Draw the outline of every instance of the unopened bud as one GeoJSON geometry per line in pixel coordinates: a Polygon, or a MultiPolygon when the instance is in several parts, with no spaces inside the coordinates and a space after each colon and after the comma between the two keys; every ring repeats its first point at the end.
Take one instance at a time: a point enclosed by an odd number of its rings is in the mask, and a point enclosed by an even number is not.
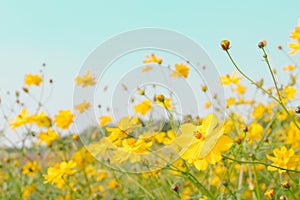
{"type": "Polygon", "coordinates": [[[230,47],[230,42],[227,40],[222,40],[220,44],[223,50],[227,51],[230,47]]]}

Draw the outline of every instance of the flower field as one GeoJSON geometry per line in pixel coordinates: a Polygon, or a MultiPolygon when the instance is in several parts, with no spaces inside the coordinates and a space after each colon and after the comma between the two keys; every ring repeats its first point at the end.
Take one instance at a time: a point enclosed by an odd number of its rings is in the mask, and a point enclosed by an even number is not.
{"type": "MultiPolygon", "coordinates": [[[[222,40],[219,47],[227,56],[232,65],[227,67],[230,73],[218,76],[218,84],[228,94],[223,103],[215,104],[211,101],[222,101],[218,95],[211,95],[210,86],[200,82],[196,91],[207,98],[201,103],[202,113],[182,115],[177,109],[179,104],[172,93],[159,91],[157,85],[136,86],[134,96],[127,105],[132,115],[113,116],[113,108],[104,107],[100,104],[96,106],[87,99],[74,103],[74,109],[59,109],[53,113],[47,107],[45,87],[55,90],[55,78],[48,80],[44,71],[48,66],[42,65],[40,71],[24,74],[23,84],[18,91],[12,91],[0,99],[8,98],[8,103],[0,103],[2,122],[0,133],[2,144],[0,148],[0,199],[88,199],[196,199],[200,200],[215,199],[300,199],[300,106],[296,105],[299,87],[300,22],[291,32],[287,51],[283,46],[278,46],[278,51],[282,52],[283,57],[287,56],[290,64],[274,68],[270,62],[266,40],[260,41],[257,47],[262,54],[262,59],[273,82],[269,85],[264,83],[264,77],[253,78],[245,74],[231,53],[231,45],[234,41],[222,40]],[[97,124],[78,131],[74,128],[82,117],[89,120],[91,116],[86,113],[98,108],[101,114],[96,116],[97,124]],[[8,138],[6,134],[15,134],[19,144],[8,138]],[[162,118],[156,117],[157,110],[164,113],[162,118]],[[286,79],[278,79],[279,74],[285,74],[286,79]]],[[[192,65],[186,61],[170,63],[157,53],[151,53],[140,59],[143,66],[139,71],[140,75],[149,73],[167,62],[168,78],[173,81],[188,80],[193,75],[192,65]]],[[[88,70],[74,78],[74,87],[87,90],[97,85],[96,74],[92,71],[88,70]]],[[[129,89],[125,82],[122,86],[124,93],[129,89]]],[[[104,86],[101,92],[107,92],[110,87],[104,86]]]]}

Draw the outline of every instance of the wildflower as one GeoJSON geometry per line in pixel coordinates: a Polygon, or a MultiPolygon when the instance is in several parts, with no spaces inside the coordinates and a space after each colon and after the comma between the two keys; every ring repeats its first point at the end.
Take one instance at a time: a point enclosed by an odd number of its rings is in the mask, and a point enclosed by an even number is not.
{"type": "Polygon", "coordinates": [[[261,138],[261,135],[264,130],[262,126],[259,124],[255,122],[251,123],[247,128],[247,137],[249,140],[250,145],[253,141],[253,140],[257,140],[261,138]]]}
{"type": "Polygon", "coordinates": [[[34,174],[40,170],[40,167],[36,161],[33,162],[29,161],[22,167],[22,174],[26,174],[32,177],[33,175],[34,177],[34,174]]]}
{"type": "Polygon", "coordinates": [[[235,104],[235,98],[233,97],[229,97],[231,98],[227,98],[226,101],[226,107],[230,107],[230,106],[235,104]]]}
{"type": "MultiPolygon", "coordinates": [[[[272,165],[278,167],[280,167],[286,169],[291,169],[291,170],[295,169],[299,161],[299,156],[297,156],[294,154],[294,150],[292,148],[288,150],[287,149],[285,146],[282,146],[281,149],[276,148],[273,152],[274,154],[274,156],[266,155],[268,157],[266,158],[270,160],[273,162],[272,165]]],[[[268,166],[268,170],[271,171],[279,171],[279,173],[285,172],[286,170],[279,169],[271,166],[268,166]]]]}
{"type": "Polygon", "coordinates": [[[84,100],[82,103],[75,105],[74,104],[74,109],[78,110],[80,114],[81,113],[82,113],[89,108],[90,108],[90,104],[84,100]]]}
{"type": "Polygon", "coordinates": [[[152,56],[146,55],[146,57],[143,61],[144,64],[149,63],[154,63],[161,64],[162,63],[162,59],[161,58],[157,58],[155,55],[155,54],[150,55],[152,56]]]}
{"type": "Polygon", "coordinates": [[[11,128],[13,130],[18,127],[22,126],[27,123],[32,123],[32,117],[28,115],[27,116],[27,112],[25,108],[24,107],[21,111],[16,117],[15,121],[11,122],[9,125],[11,128]]]}
{"type": "Polygon", "coordinates": [[[75,141],[79,139],[79,136],[75,134],[73,136],[72,134],[72,139],[75,140],[75,141]]]}
{"type": "Polygon", "coordinates": [[[93,159],[93,157],[89,151],[84,147],[82,147],[79,151],[75,152],[72,157],[72,160],[76,162],[76,165],[78,168],[82,168],[83,167],[87,164],[92,163],[93,159]]]}
{"type": "Polygon", "coordinates": [[[268,189],[264,194],[265,198],[269,199],[273,199],[275,196],[275,190],[273,189],[268,189]]]}
{"type": "Polygon", "coordinates": [[[138,104],[134,106],[134,111],[138,114],[145,115],[151,108],[151,101],[147,99],[138,104]]]}
{"type": "Polygon", "coordinates": [[[293,122],[290,122],[289,125],[289,127],[287,131],[287,135],[285,139],[285,143],[289,145],[291,145],[292,148],[299,148],[300,146],[300,132],[293,122]]]}
{"type": "Polygon", "coordinates": [[[202,85],[201,88],[202,91],[205,92],[207,91],[207,86],[206,85],[202,85]]]}
{"type": "Polygon", "coordinates": [[[237,73],[235,70],[231,76],[228,74],[224,75],[226,76],[221,76],[220,79],[222,84],[225,85],[235,84],[239,84],[240,78],[241,78],[240,76],[236,76],[236,72],[237,73]]]}
{"type": "Polygon", "coordinates": [[[111,116],[102,116],[98,118],[99,122],[99,126],[101,127],[105,125],[109,122],[113,120],[112,119],[111,116]]]}
{"type": "Polygon", "coordinates": [[[48,183],[55,184],[58,186],[64,185],[65,181],[63,177],[66,175],[71,175],[77,172],[76,171],[74,168],[76,167],[76,163],[72,160],[71,160],[67,162],[56,163],[53,167],[48,168],[47,172],[48,173],[42,176],[45,178],[44,184],[48,183]]]}
{"type": "Polygon", "coordinates": [[[211,106],[211,102],[209,101],[208,101],[204,103],[204,108],[207,109],[211,106]]]}
{"type": "Polygon", "coordinates": [[[39,136],[37,137],[40,141],[40,143],[44,142],[47,146],[51,146],[51,143],[59,138],[57,133],[56,131],[49,128],[48,129],[46,132],[41,131],[39,136]]]}
{"type": "Polygon", "coordinates": [[[227,40],[222,40],[220,44],[223,50],[226,51],[230,49],[230,42],[227,40]]]}
{"type": "Polygon", "coordinates": [[[119,149],[115,151],[113,156],[110,159],[111,162],[114,163],[116,162],[121,163],[127,160],[129,160],[131,163],[138,162],[141,160],[140,155],[142,154],[146,154],[148,153],[147,149],[152,146],[152,142],[146,142],[146,140],[142,138],[137,139],[133,138],[127,138],[122,141],[122,148],[119,149]]]}
{"type": "Polygon", "coordinates": [[[164,108],[169,109],[169,110],[172,109],[171,100],[171,98],[165,98],[163,94],[159,94],[161,95],[155,95],[154,98],[155,103],[156,103],[164,108]]]}
{"type": "Polygon", "coordinates": [[[54,117],[54,121],[56,126],[59,128],[63,129],[67,129],[69,126],[73,121],[73,115],[70,110],[60,110],[54,117]]]}
{"type": "Polygon", "coordinates": [[[43,113],[45,112],[41,112],[37,115],[33,115],[32,117],[32,121],[39,127],[50,127],[51,125],[51,120],[48,116],[43,113]]]}
{"type": "Polygon", "coordinates": [[[251,113],[251,117],[254,118],[259,118],[263,116],[266,112],[267,110],[265,106],[261,103],[259,103],[256,107],[255,105],[253,112],[251,113]]]}
{"type": "Polygon", "coordinates": [[[296,52],[300,50],[300,40],[299,38],[297,43],[290,43],[289,42],[288,47],[292,49],[289,53],[291,55],[295,54],[296,52]]]}
{"type": "Polygon", "coordinates": [[[78,86],[82,85],[81,86],[84,88],[88,86],[92,86],[96,84],[95,79],[95,77],[90,74],[90,71],[88,71],[82,76],[76,76],[74,80],[75,80],[76,85],[78,86]]]}
{"type": "Polygon", "coordinates": [[[113,189],[117,187],[119,185],[116,179],[113,179],[109,182],[108,187],[109,189],[113,189]]]}
{"type": "Polygon", "coordinates": [[[32,75],[34,74],[25,74],[25,76],[24,83],[29,86],[34,85],[39,86],[42,80],[42,79],[38,74],[32,75]]]}
{"type": "Polygon", "coordinates": [[[30,195],[36,191],[36,186],[33,184],[23,187],[22,188],[22,199],[27,200],[31,199],[30,196],[30,195]]]}
{"type": "Polygon", "coordinates": [[[258,43],[258,47],[261,48],[265,47],[267,43],[266,44],[266,40],[263,40],[258,43]]]}
{"type": "Polygon", "coordinates": [[[186,160],[190,163],[193,163],[198,170],[205,170],[209,164],[216,164],[216,162],[220,161],[222,157],[220,152],[228,150],[231,147],[233,143],[232,139],[224,135],[224,122],[218,124],[218,120],[216,114],[209,114],[204,118],[202,123],[200,126],[196,126],[190,123],[186,124],[183,124],[180,128],[182,134],[174,140],[180,141],[180,146],[184,147],[180,153],[181,157],[186,160]]]}
{"type": "Polygon", "coordinates": [[[289,182],[286,180],[281,183],[282,187],[286,188],[286,189],[290,188],[289,182]]]}
{"type": "Polygon", "coordinates": [[[186,65],[181,63],[179,64],[175,64],[175,69],[171,75],[169,76],[174,77],[182,77],[186,78],[188,77],[189,67],[186,65]]]}
{"type": "Polygon", "coordinates": [[[281,69],[284,71],[292,71],[296,68],[295,67],[294,65],[288,65],[284,67],[281,69]]]}
{"type": "Polygon", "coordinates": [[[116,123],[117,128],[113,128],[107,127],[106,129],[110,134],[108,137],[108,139],[112,142],[118,142],[129,133],[133,131],[133,130],[141,125],[138,124],[138,118],[136,117],[130,118],[130,116],[126,116],[126,117],[121,118],[121,120],[116,123]]]}

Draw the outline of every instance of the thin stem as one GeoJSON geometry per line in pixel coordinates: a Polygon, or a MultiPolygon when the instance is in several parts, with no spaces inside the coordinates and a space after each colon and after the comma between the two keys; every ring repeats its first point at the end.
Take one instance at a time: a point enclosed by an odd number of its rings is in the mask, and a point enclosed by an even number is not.
{"type": "Polygon", "coordinates": [[[259,164],[263,165],[268,166],[282,170],[288,171],[291,172],[300,173],[300,171],[298,170],[287,169],[285,168],[280,167],[270,164],[258,161],[243,161],[231,158],[224,155],[222,155],[223,158],[236,162],[241,164],[242,163],[250,164],[254,165],[259,164]]]}
{"type": "MultiPolygon", "coordinates": [[[[291,116],[291,115],[281,100],[278,99],[270,93],[255,82],[245,74],[242,72],[233,59],[230,54],[228,50],[226,50],[226,52],[227,54],[234,66],[239,72],[243,76],[249,81],[253,84],[258,88],[262,90],[265,94],[269,95],[269,97],[270,97],[282,107],[289,117],[293,122],[299,131],[300,129],[300,127],[296,121],[294,117],[291,116]]],[[[280,98],[280,95],[279,96],[280,98]]]]}
{"type": "Polygon", "coordinates": [[[273,82],[275,86],[279,100],[282,104],[282,99],[280,93],[277,83],[275,79],[275,77],[269,62],[268,57],[266,53],[264,48],[263,47],[261,48],[264,54],[263,56],[267,64],[269,70],[272,77],[273,82]]]}

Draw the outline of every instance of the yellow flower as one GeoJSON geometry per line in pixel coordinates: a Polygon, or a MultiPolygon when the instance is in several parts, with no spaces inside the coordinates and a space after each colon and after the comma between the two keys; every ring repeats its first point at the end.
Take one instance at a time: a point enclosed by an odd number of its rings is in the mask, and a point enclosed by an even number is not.
{"type": "Polygon", "coordinates": [[[84,147],[81,148],[81,149],[73,154],[72,159],[73,160],[75,161],[78,168],[82,168],[83,167],[87,164],[91,163],[93,161],[93,157],[89,151],[84,147]]]}
{"type": "Polygon", "coordinates": [[[254,118],[259,118],[261,117],[266,113],[267,109],[262,103],[259,103],[256,107],[255,105],[253,112],[251,113],[251,117],[254,118]]]}
{"type": "Polygon", "coordinates": [[[211,106],[211,102],[209,101],[208,101],[204,103],[204,108],[207,109],[211,106]]]}
{"type": "Polygon", "coordinates": [[[283,88],[283,94],[281,94],[283,102],[285,102],[289,99],[295,99],[296,89],[294,87],[286,86],[283,88]]]}
{"type": "Polygon", "coordinates": [[[51,125],[51,120],[48,116],[43,113],[45,112],[41,112],[37,115],[33,115],[32,118],[33,122],[39,127],[50,127],[51,125]]]}
{"type": "Polygon", "coordinates": [[[240,76],[236,76],[236,73],[238,72],[234,71],[231,77],[229,74],[224,75],[226,76],[221,76],[220,79],[222,84],[225,85],[235,84],[239,84],[239,82],[241,77],[240,76]]]}
{"type": "Polygon", "coordinates": [[[57,132],[55,130],[51,130],[50,128],[45,132],[41,131],[39,136],[37,137],[40,141],[40,143],[45,142],[47,146],[50,146],[52,142],[53,141],[58,139],[59,138],[57,132]]]}
{"type": "Polygon", "coordinates": [[[269,199],[273,199],[275,197],[275,193],[276,194],[274,189],[268,189],[264,194],[265,198],[269,199]]]}
{"type": "Polygon", "coordinates": [[[99,126],[101,127],[105,125],[109,122],[113,120],[112,119],[111,116],[102,116],[98,118],[99,122],[99,126]]]}
{"type": "Polygon", "coordinates": [[[73,115],[70,110],[60,110],[54,117],[54,121],[56,126],[59,128],[63,129],[67,129],[69,126],[73,121],[73,115]]]}
{"type": "Polygon", "coordinates": [[[226,101],[226,106],[229,107],[230,107],[230,106],[235,104],[235,98],[231,97],[229,98],[227,98],[226,101]]]}
{"type": "Polygon", "coordinates": [[[83,88],[88,86],[92,86],[96,84],[95,79],[95,77],[90,74],[90,71],[87,71],[82,77],[78,76],[75,77],[75,82],[77,86],[80,86],[80,84],[83,88]]]}
{"type": "MultiPolygon", "coordinates": [[[[281,149],[276,148],[276,149],[273,150],[274,156],[266,155],[268,157],[266,158],[270,160],[274,163],[271,164],[274,166],[292,170],[295,169],[299,161],[299,156],[298,156],[294,154],[294,150],[292,148],[288,150],[287,149],[285,146],[282,146],[281,149]]],[[[279,173],[286,172],[286,170],[279,169],[274,167],[268,166],[268,170],[271,171],[279,171],[279,173]]]]}
{"type": "Polygon", "coordinates": [[[299,38],[297,43],[290,43],[289,42],[288,47],[292,49],[289,53],[291,55],[295,54],[296,52],[300,50],[300,40],[299,38]]]}
{"type": "Polygon", "coordinates": [[[109,182],[108,187],[110,189],[114,189],[115,188],[119,185],[117,181],[115,180],[117,179],[113,179],[109,182]]]}
{"type": "Polygon", "coordinates": [[[151,108],[151,101],[147,99],[138,104],[134,106],[134,111],[138,114],[145,115],[151,108]]]}
{"type": "Polygon", "coordinates": [[[23,187],[22,188],[22,199],[27,200],[31,199],[30,196],[30,195],[36,191],[36,186],[33,184],[23,187]]]}
{"type": "Polygon", "coordinates": [[[161,64],[162,63],[162,59],[161,58],[157,58],[154,54],[150,55],[152,56],[146,55],[146,57],[143,61],[144,64],[149,63],[156,63],[161,64]]]}
{"type": "Polygon", "coordinates": [[[182,134],[178,137],[174,139],[178,141],[177,144],[183,147],[182,151],[180,153],[181,157],[186,160],[190,163],[193,163],[198,170],[203,170],[207,169],[208,164],[215,164],[222,159],[221,152],[228,150],[232,146],[233,142],[232,139],[224,135],[224,122],[218,124],[218,120],[216,114],[209,114],[204,118],[202,123],[200,126],[196,126],[190,123],[183,124],[180,128],[182,134]]]}
{"type": "Polygon", "coordinates": [[[32,75],[34,74],[25,74],[25,76],[24,83],[29,86],[34,85],[39,86],[42,80],[42,79],[38,74],[32,75]]]}
{"type": "Polygon", "coordinates": [[[80,114],[81,113],[82,113],[89,108],[90,108],[90,104],[84,100],[82,103],[75,105],[74,104],[74,109],[78,110],[80,114]]]}
{"type": "Polygon", "coordinates": [[[34,174],[40,170],[40,167],[36,161],[33,162],[29,161],[22,167],[22,174],[26,174],[30,176],[34,176],[34,174]]]}
{"type": "Polygon", "coordinates": [[[55,184],[58,186],[60,186],[64,185],[64,181],[63,176],[66,175],[71,175],[77,172],[76,171],[74,168],[76,167],[76,163],[72,160],[71,160],[67,162],[56,163],[53,167],[48,168],[47,172],[48,173],[42,176],[45,178],[44,184],[48,183],[55,184]]]}
{"type": "Polygon", "coordinates": [[[245,93],[246,89],[246,87],[242,85],[238,84],[237,84],[236,88],[233,88],[232,91],[238,93],[236,94],[241,95],[245,93]]]}
{"type": "Polygon", "coordinates": [[[262,126],[259,124],[255,122],[252,123],[248,126],[247,137],[249,140],[250,145],[253,141],[253,140],[257,140],[261,138],[261,135],[264,130],[262,126]]]}
{"type": "Polygon", "coordinates": [[[287,135],[286,138],[285,143],[291,145],[292,148],[300,148],[300,132],[292,121],[291,123],[290,121],[289,126],[289,127],[287,131],[287,135]]]}
{"type": "Polygon", "coordinates": [[[132,132],[134,129],[140,126],[141,125],[136,123],[138,123],[138,119],[137,117],[133,117],[131,120],[130,116],[126,116],[126,117],[121,118],[121,120],[116,123],[117,128],[113,128],[107,127],[106,129],[110,134],[108,137],[109,141],[114,142],[120,142],[127,134],[128,133],[132,132]]]}
{"type": "Polygon", "coordinates": [[[288,65],[284,67],[281,69],[284,71],[292,71],[296,68],[295,67],[294,65],[288,65]]]}
{"type": "Polygon", "coordinates": [[[182,77],[187,78],[188,76],[189,69],[187,65],[181,63],[179,64],[175,64],[175,70],[173,72],[170,76],[173,77],[182,77]]]}
{"type": "Polygon", "coordinates": [[[141,161],[140,156],[142,154],[148,154],[147,149],[152,146],[152,142],[146,142],[145,139],[141,138],[140,137],[137,141],[135,138],[127,138],[122,141],[122,148],[119,149],[115,151],[113,156],[110,159],[111,163],[115,163],[116,162],[121,163],[127,160],[128,160],[132,163],[141,161]]]}
{"type": "Polygon", "coordinates": [[[17,115],[15,120],[10,123],[9,125],[11,128],[13,130],[18,127],[22,126],[27,123],[32,123],[32,117],[27,115],[27,112],[25,108],[22,108],[21,112],[17,115]]]}

